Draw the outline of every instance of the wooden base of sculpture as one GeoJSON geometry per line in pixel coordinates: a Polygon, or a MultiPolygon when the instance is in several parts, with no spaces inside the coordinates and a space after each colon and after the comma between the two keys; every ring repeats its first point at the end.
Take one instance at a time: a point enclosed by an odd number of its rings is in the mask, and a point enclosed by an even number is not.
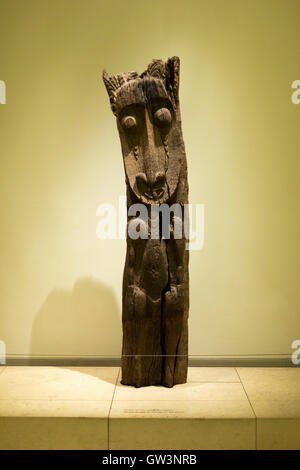
{"type": "Polygon", "coordinates": [[[122,148],[126,178],[128,218],[127,251],[123,282],[123,313],[122,383],[138,387],[159,384],[169,387],[186,382],[188,355],[188,316],[189,300],[188,255],[185,232],[184,206],[188,201],[187,166],[182,133],[178,94],[179,78],[179,58],[173,57],[166,62],[154,59],[140,76],[135,72],[119,74],[113,77],[104,72],[103,77],[110,99],[111,107],[116,117],[122,148]],[[163,209],[170,209],[168,222],[169,236],[164,233],[165,215],[163,209]],[[154,219],[152,211],[154,207],[158,208],[160,216],[154,219]],[[181,230],[180,237],[178,231],[178,223],[181,230]]]}

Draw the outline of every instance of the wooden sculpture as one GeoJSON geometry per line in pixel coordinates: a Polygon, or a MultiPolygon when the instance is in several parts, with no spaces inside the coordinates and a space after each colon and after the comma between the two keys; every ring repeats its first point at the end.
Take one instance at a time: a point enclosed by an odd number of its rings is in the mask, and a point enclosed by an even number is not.
{"type": "Polygon", "coordinates": [[[141,236],[137,238],[127,235],[127,250],[123,281],[123,310],[122,314],[123,332],[122,365],[122,383],[138,387],[159,384],[169,387],[186,382],[188,357],[188,317],[189,299],[188,254],[184,226],[184,206],[188,201],[187,165],[182,133],[178,92],[179,84],[179,57],[172,57],[166,62],[159,60],[153,60],[141,75],[131,72],[110,76],[104,70],[103,78],[109,97],[112,111],[116,117],[121,143],[126,177],[128,218],[128,224],[134,222],[140,229],[141,236]],[[158,236],[151,236],[155,230],[151,209],[165,207],[170,207],[170,237],[164,237],[162,231],[162,216],[158,220],[158,236]],[[148,212],[148,220],[133,213],[130,209],[134,204],[143,204],[148,212]],[[174,235],[176,218],[180,220],[182,228],[180,237],[174,235]],[[183,209],[176,214],[172,207],[183,209]]]}

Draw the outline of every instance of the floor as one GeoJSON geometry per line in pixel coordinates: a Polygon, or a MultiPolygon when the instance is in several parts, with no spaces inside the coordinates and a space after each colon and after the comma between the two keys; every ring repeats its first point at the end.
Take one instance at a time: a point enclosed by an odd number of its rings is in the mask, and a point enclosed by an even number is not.
{"type": "Polygon", "coordinates": [[[149,387],[137,389],[120,384],[120,369],[107,367],[28,367],[0,366],[0,449],[156,449],[300,449],[300,368],[245,368],[193,367],[189,369],[188,382],[170,389],[162,387],[149,387]]]}

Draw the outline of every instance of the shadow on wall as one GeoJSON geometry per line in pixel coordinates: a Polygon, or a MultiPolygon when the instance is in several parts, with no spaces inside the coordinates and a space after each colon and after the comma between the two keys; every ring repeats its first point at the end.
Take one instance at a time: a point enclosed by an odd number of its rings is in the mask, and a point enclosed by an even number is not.
{"type": "Polygon", "coordinates": [[[115,295],[111,288],[92,278],[82,278],[76,281],[72,290],[55,289],[50,293],[41,307],[34,321],[31,338],[30,349],[30,355],[69,356],[115,356],[119,350],[121,356],[121,319],[115,295]]]}

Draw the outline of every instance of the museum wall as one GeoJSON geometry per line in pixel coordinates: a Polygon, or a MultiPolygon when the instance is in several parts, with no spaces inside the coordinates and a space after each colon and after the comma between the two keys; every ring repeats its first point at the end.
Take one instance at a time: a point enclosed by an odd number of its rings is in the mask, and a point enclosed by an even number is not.
{"type": "Polygon", "coordinates": [[[300,105],[291,104],[292,82],[300,77],[299,47],[300,39],[300,1],[190,0],[179,2],[167,0],[156,1],[56,0],[0,1],[0,79],[6,82],[6,105],[0,105],[0,211],[1,215],[0,314],[0,340],[5,341],[8,355],[119,356],[121,344],[121,290],[125,251],[125,240],[98,240],[96,208],[103,203],[118,204],[118,197],[125,194],[124,173],[118,134],[101,76],[103,67],[111,74],[132,70],[142,72],[152,58],[166,58],[177,54],[181,60],[180,94],[183,129],[188,161],[191,204],[204,204],[204,244],[201,250],[190,252],[190,356],[290,355],[292,341],[300,338],[299,265],[299,205],[300,105]]]}

